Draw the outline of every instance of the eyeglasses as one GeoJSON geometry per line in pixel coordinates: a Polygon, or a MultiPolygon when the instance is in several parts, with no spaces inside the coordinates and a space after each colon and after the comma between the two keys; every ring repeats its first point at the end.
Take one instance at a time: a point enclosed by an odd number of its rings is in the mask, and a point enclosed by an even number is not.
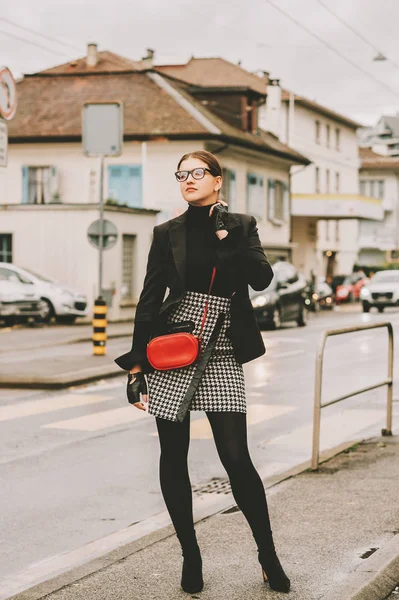
{"type": "Polygon", "coordinates": [[[197,180],[203,179],[207,170],[210,174],[211,173],[210,169],[206,168],[197,168],[192,170],[188,171],[187,170],[175,172],[175,176],[177,181],[179,182],[183,182],[187,180],[190,174],[191,174],[194,179],[197,180]]]}

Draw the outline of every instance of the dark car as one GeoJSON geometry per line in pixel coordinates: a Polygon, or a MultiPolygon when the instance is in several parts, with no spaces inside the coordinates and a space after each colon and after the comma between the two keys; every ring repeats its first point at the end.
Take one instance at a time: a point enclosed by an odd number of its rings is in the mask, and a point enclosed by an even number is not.
{"type": "Polygon", "coordinates": [[[296,321],[299,326],[304,326],[307,322],[307,309],[305,304],[307,284],[305,277],[297,272],[296,268],[290,263],[283,260],[272,265],[274,277],[269,287],[260,292],[249,288],[249,293],[257,320],[260,327],[265,326],[274,329],[280,328],[281,323],[291,321],[296,321]]]}

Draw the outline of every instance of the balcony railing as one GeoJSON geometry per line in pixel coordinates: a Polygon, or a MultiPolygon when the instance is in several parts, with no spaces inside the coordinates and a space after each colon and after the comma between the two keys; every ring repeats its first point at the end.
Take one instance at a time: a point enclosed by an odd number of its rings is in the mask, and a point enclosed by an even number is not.
{"type": "Polygon", "coordinates": [[[322,219],[335,219],[340,218],[344,219],[353,218],[360,219],[383,220],[384,216],[383,203],[382,199],[355,194],[302,194],[292,194],[292,204],[291,211],[293,216],[308,217],[316,217],[322,219]]]}

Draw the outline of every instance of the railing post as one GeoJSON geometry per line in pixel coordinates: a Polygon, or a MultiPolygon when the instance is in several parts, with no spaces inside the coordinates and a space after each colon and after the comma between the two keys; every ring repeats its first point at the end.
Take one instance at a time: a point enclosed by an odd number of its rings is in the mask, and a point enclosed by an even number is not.
{"type": "Polygon", "coordinates": [[[392,417],[393,395],[393,376],[394,354],[393,331],[392,324],[387,322],[388,335],[389,339],[388,348],[388,378],[390,382],[387,387],[387,425],[386,429],[382,429],[382,436],[392,436],[392,417]]]}
{"type": "Polygon", "coordinates": [[[312,458],[311,465],[312,470],[318,470],[320,438],[321,406],[322,384],[322,379],[323,359],[325,343],[327,338],[327,334],[325,331],[322,338],[319,343],[317,351],[316,360],[315,385],[314,402],[313,434],[312,458]]]}

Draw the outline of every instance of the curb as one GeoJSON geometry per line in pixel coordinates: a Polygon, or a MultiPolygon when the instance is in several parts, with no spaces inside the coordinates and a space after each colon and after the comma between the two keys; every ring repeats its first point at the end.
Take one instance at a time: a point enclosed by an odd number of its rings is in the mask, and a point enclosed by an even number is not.
{"type": "Polygon", "coordinates": [[[353,572],[349,574],[346,583],[341,587],[335,588],[333,593],[329,593],[322,598],[322,600],[337,600],[337,596],[342,600],[385,600],[390,593],[394,590],[399,581],[399,535],[395,535],[392,539],[384,545],[353,572]]]}
{"type": "Polygon", "coordinates": [[[123,372],[119,369],[116,371],[113,367],[107,371],[105,365],[94,367],[90,367],[79,371],[78,374],[76,372],[42,377],[21,377],[20,373],[17,377],[0,376],[0,388],[41,389],[63,389],[73,386],[109,378],[123,375],[123,372]]]}
{"type": "MultiPolygon", "coordinates": [[[[168,537],[175,535],[174,529],[170,523],[169,514],[165,511],[144,521],[103,538],[68,553],[55,557],[28,570],[10,577],[8,586],[5,578],[5,587],[0,585],[0,600],[39,600],[50,594],[70,585],[139,551],[168,537]],[[111,550],[107,549],[107,541],[119,538],[122,542],[111,550]]],[[[204,505],[195,508],[194,520],[195,524],[237,506],[230,493],[228,497],[218,498],[216,502],[209,503],[205,500],[204,505]]],[[[311,467],[311,461],[307,460],[281,473],[263,478],[260,469],[260,475],[264,484],[265,489],[270,489],[285,481],[298,475],[311,467]]],[[[343,452],[357,443],[361,443],[364,439],[355,439],[343,443],[330,449],[323,451],[320,455],[320,464],[343,452]]],[[[355,600],[367,600],[364,596],[355,600]]],[[[338,600],[336,596],[329,600],[338,600]]],[[[379,598],[374,600],[383,600],[379,598]]]]}

